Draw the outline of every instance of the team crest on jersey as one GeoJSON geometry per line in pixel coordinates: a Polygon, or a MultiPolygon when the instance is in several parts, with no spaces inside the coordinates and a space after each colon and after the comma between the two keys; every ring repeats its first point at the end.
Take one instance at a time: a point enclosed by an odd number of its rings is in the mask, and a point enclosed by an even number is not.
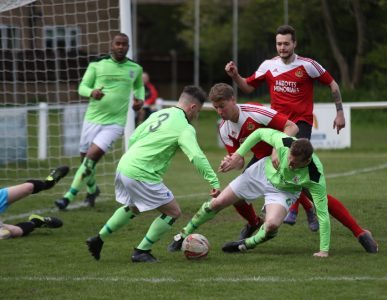
{"type": "Polygon", "coordinates": [[[300,78],[303,77],[303,73],[302,69],[297,69],[295,72],[295,76],[300,78]]]}
{"type": "Polygon", "coordinates": [[[292,181],[296,184],[298,184],[300,180],[300,177],[299,176],[295,176],[292,181]]]}
{"type": "Polygon", "coordinates": [[[254,124],[250,123],[248,123],[246,128],[247,128],[248,131],[252,131],[256,129],[255,128],[254,124]]]}
{"type": "Polygon", "coordinates": [[[135,73],[132,69],[130,72],[129,70],[129,76],[130,78],[134,78],[135,77],[135,73]]]}

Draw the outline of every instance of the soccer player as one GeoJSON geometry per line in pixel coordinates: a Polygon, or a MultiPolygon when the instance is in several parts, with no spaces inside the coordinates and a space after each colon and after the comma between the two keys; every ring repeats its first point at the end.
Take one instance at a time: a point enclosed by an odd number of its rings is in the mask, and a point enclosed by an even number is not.
{"type": "MultiPolygon", "coordinates": [[[[329,86],[336,108],[337,114],[333,122],[333,127],[339,135],[339,131],[345,127],[345,120],[344,116],[341,96],[339,86],[329,73],[318,63],[312,59],[299,56],[294,51],[297,44],[295,34],[294,28],[288,25],[284,25],[277,28],[276,41],[276,47],[278,55],[272,59],[264,61],[258,68],[256,72],[250,76],[246,78],[241,77],[236,66],[232,61],[226,64],[225,70],[230,77],[236,82],[240,89],[246,93],[252,93],[258,85],[264,82],[268,85],[271,98],[271,107],[279,112],[283,113],[299,126],[298,138],[305,138],[310,139],[312,130],[313,120],[313,83],[316,80],[325,85],[329,86]]],[[[377,245],[372,236],[368,231],[360,227],[357,222],[342,203],[331,195],[328,195],[328,204],[330,214],[350,230],[362,245],[367,252],[374,253],[377,249],[377,245]]],[[[290,212],[284,222],[291,224],[295,224],[298,210],[298,203],[290,208],[290,212]]],[[[307,210],[310,204],[305,197],[301,197],[300,200],[307,210]]]]}
{"type": "Polygon", "coordinates": [[[260,196],[264,196],[266,214],[264,223],[256,234],[249,238],[224,244],[222,250],[226,252],[244,252],[276,236],[279,228],[287,214],[289,208],[299,196],[302,188],[308,188],[313,197],[320,226],[320,250],[313,255],[317,257],[325,257],[329,256],[330,238],[330,223],[328,211],[325,179],[322,165],[314,151],[309,139],[296,139],[276,130],[267,128],[259,128],[249,135],[235,153],[224,158],[219,168],[220,172],[227,172],[233,169],[240,169],[244,164],[243,156],[259,142],[263,141],[271,145],[275,149],[279,159],[279,164],[277,168],[273,165],[271,158],[267,157],[256,162],[235,179],[221,192],[219,196],[204,204],[180,233],[181,239],[175,239],[170,245],[170,249],[180,250],[184,238],[195,230],[201,225],[214,217],[219,211],[228,206],[243,199],[251,201],[260,196]]]}
{"type": "MultiPolygon", "coordinates": [[[[53,170],[52,170],[45,180],[38,180],[34,179],[28,180],[24,183],[9,187],[0,189],[0,213],[3,213],[11,204],[28,196],[31,194],[35,194],[45,190],[50,189],[61,179],[66,176],[69,170],[68,166],[61,166],[53,170]]],[[[34,228],[44,226],[52,228],[60,227],[62,223],[59,219],[52,217],[43,217],[36,215],[32,215],[29,222],[20,223],[15,225],[5,224],[0,221],[0,239],[25,235],[31,232],[34,228]],[[23,224],[28,223],[30,224],[23,224]]]]}
{"type": "Polygon", "coordinates": [[[80,154],[82,162],[75,175],[70,188],[61,199],[56,200],[55,204],[60,210],[64,210],[74,199],[83,186],[86,184],[87,188],[86,204],[92,207],[94,206],[96,197],[101,193],[97,186],[95,177],[96,165],[103,156],[117,139],[123,135],[126,121],[131,92],[133,91],[134,95],[134,100],[133,109],[136,110],[140,109],[143,103],[144,95],[144,87],[142,79],[142,67],[133,61],[129,60],[126,56],[129,49],[129,40],[127,35],[120,33],[114,36],[111,45],[111,55],[103,57],[96,61],[90,63],[83,77],[79,87],[79,95],[90,98],[83,125],[80,142],[80,154]]]}
{"type": "MultiPolygon", "coordinates": [[[[248,136],[256,129],[266,127],[282,131],[291,136],[295,136],[298,131],[298,127],[284,115],[273,110],[256,103],[244,104],[239,105],[234,95],[233,89],[230,85],[223,83],[218,83],[212,87],[209,94],[209,98],[218,115],[223,119],[219,126],[219,131],[221,139],[230,155],[234,153],[248,136]]],[[[240,234],[241,239],[249,237],[262,225],[263,221],[254,211],[251,203],[242,200],[234,203],[234,207],[242,217],[248,221],[248,222],[242,230],[240,234]]],[[[272,155],[273,148],[265,142],[260,142],[251,149],[253,156],[247,165],[246,169],[257,161],[267,156],[272,155]]],[[[319,226],[312,205],[311,218],[312,230],[317,231],[319,226]]],[[[272,157],[274,165],[278,165],[278,158],[275,153],[272,157]]],[[[300,197],[306,197],[303,193],[300,197]]]]}
{"type": "Polygon", "coordinates": [[[162,178],[178,148],[184,152],[205,180],[209,182],[212,188],[210,195],[215,198],[220,192],[220,184],[216,175],[198,144],[195,130],[190,122],[196,118],[206,98],[205,92],[197,86],[186,86],[179,98],[177,106],[161,110],[150,115],[148,119],[137,128],[130,139],[128,151],[122,157],[117,168],[115,184],[116,200],[124,205],[118,209],[101,229],[98,235],[87,240],[88,250],[95,259],[99,260],[104,241],[114,232],[118,230],[141,212],[157,209],[162,214],[154,220],[144,238],[134,251],[131,258],[133,262],[154,262],[158,260],[150,253],[152,247],[171,227],[181,213],[180,208],[171,191],[164,185],[162,178]]]}

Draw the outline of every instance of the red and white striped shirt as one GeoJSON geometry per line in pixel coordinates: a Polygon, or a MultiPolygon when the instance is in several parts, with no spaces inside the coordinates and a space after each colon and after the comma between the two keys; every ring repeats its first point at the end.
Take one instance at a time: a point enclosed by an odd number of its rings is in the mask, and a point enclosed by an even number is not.
{"type": "MultiPolygon", "coordinates": [[[[229,120],[223,120],[219,125],[219,130],[220,136],[229,154],[234,153],[248,136],[255,130],[259,128],[271,128],[283,131],[286,123],[288,119],[285,115],[281,114],[270,108],[265,107],[257,103],[253,103],[249,104],[238,104],[239,112],[239,118],[237,124],[229,120]]],[[[251,149],[257,159],[259,159],[271,155],[272,147],[268,144],[264,142],[260,142],[251,149]]]]}
{"type": "Polygon", "coordinates": [[[332,76],[318,63],[312,59],[303,57],[296,55],[295,59],[292,63],[284,64],[279,56],[266,60],[261,64],[256,72],[246,79],[247,84],[256,87],[265,80],[268,86],[271,98],[271,107],[276,110],[288,116],[290,120],[296,123],[299,121],[304,121],[312,125],[313,123],[313,88],[314,80],[317,80],[323,84],[328,85],[333,81],[332,76]]]}

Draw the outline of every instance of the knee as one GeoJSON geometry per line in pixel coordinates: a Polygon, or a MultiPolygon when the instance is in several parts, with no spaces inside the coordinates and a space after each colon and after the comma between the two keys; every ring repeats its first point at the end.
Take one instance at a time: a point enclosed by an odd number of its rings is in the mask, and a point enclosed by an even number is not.
{"type": "Polygon", "coordinates": [[[267,219],[269,220],[265,220],[265,231],[268,233],[276,232],[278,230],[279,224],[273,220],[267,219]]]}
{"type": "Polygon", "coordinates": [[[171,210],[169,210],[171,211],[167,214],[171,217],[175,219],[178,219],[181,215],[181,211],[180,207],[177,207],[175,208],[171,210]]]}

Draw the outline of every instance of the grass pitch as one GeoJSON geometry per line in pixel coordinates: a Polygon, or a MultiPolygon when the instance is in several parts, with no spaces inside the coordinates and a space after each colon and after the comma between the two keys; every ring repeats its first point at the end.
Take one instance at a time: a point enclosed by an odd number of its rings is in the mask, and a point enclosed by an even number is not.
{"type": "MultiPolygon", "coordinates": [[[[293,226],[283,225],[277,237],[246,254],[224,254],[220,249],[224,242],[236,239],[244,223],[232,208],[227,208],[211,221],[201,227],[199,232],[207,237],[211,245],[209,257],[201,261],[189,261],[180,253],[170,253],[165,249],[173,236],[190,218],[207,198],[209,187],[201,178],[182,153],[177,154],[164,181],[172,190],[180,203],[183,213],[170,232],[154,246],[153,253],[161,262],[154,264],[132,264],[130,258],[133,248],[141,241],[149,226],[158,213],[150,212],[133,219],[131,223],[105,242],[100,261],[95,261],[86,250],[85,239],[95,234],[118,206],[114,200],[113,180],[98,200],[96,208],[79,207],[65,212],[58,212],[53,207],[53,202],[58,192],[68,187],[70,178],[51,191],[30,197],[11,206],[2,218],[10,223],[22,222],[27,214],[35,210],[42,210],[44,214],[58,216],[65,222],[61,229],[38,229],[28,237],[11,240],[0,241],[1,256],[0,263],[0,290],[2,299],[221,299],[279,299],[283,298],[300,299],[387,299],[386,215],[387,207],[385,196],[387,192],[387,140],[385,130],[387,121],[379,125],[357,122],[355,116],[353,125],[352,149],[333,151],[318,151],[326,171],[328,192],[340,199],[357,219],[360,225],[372,231],[379,244],[380,253],[376,255],[367,254],[348,229],[332,218],[331,250],[329,259],[312,258],[313,252],[318,250],[319,241],[318,234],[309,231],[304,213],[301,208],[297,224],[293,226]]],[[[205,113],[199,123],[198,133],[200,142],[215,169],[225,152],[214,144],[216,138],[214,115],[205,113]]],[[[239,173],[233,172],[219,176],[223,187],[239,173]]],[[[262,198],[254,202],[257,210],[261,209],[262,198]]],[[[387,119],[382,113],[381,120],[387,119]]]]}

